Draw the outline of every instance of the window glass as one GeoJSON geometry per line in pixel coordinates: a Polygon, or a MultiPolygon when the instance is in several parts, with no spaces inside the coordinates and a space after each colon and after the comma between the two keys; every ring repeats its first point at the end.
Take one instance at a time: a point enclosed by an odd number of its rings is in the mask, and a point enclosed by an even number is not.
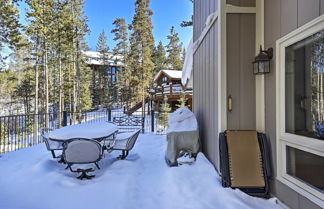
{"type": "Polygon", "coordinates": [[[286,132],[320,139],[324,139],[324,30],[323,30],[286,48],[285,55],[286,62],[285,63],[285,105],[286,132]]]}
{"type": "Polygon", "coordinates": [[[288,174],[296,178],[305,182],[323,193],[324,193],[324,157],[323,157],[310,153],[297,149],[288,146],[286,147],[287,159],[287,174],[288,174]]]}

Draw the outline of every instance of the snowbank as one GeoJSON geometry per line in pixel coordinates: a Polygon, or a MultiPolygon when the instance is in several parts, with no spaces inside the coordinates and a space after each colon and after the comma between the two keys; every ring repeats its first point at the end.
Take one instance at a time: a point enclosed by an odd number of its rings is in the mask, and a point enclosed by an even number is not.
{"type": "Polygon", "coordinates": [[[165,136],[158,136],[150,134],[141,135],[127,160],[115,160],[120,153],[115,151],[107,155],[100,163],[101,169],[95,171],[95,179],[81,181],[75,178],[77,174],[72,173],[65,169],[65,165],[59,164],[53,159],[43,144],[17,151],[4,154],[0,158],[1,177],[0,182],[0,208],[7,209],[84,209],[170,209],[176,208],[183,209],[213,209],[218,208],[222,209],[237,208],[243,209],[248,208],[280,208],[275,203],[275,199],[266,200],[249,196],[237,190],[222,187],[218,176],[213,167],[203,154],[199,154],[195,163],[171,168],[164,163],[164,153],[166,146],[165,136]]]}

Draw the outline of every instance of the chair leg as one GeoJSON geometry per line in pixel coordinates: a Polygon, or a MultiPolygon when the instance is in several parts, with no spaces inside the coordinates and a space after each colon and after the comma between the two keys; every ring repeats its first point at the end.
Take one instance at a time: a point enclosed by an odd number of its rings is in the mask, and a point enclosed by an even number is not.
{"type": "Polygon", "coordinates": [[[100,168],[97,162],[94,163],[99,170],[100,168]]]}
{"type": "Polygon", "coordinates": [[[57,162],[60,163],[66,164],[66,163],[62,155],[61,154],[60,158],[61,159],[57,162]]]}
{"type": "Polygon", "coordinates": [[[51,150],[52,157],[55,159],[56,158],[57,158],[55,154],[54,150],[51,150]]]}
{"type": "Polygon", "coordinates": [[[123,150],[122,149],[122,154],[117,158],[123,160],[128,156],[129,151],[123,150]]]}
{"type": "Polygon", "coordinates": [[[91,168],[87,169],[77,169],[76,173],[77,172],[81,172],[81,175],[76,178],[82,180],[85,178],[86,179],[92,179],[92,178],[96,176],[94,175],[88,175],[87,172],[91,172],[95,171],[91,168]]]}

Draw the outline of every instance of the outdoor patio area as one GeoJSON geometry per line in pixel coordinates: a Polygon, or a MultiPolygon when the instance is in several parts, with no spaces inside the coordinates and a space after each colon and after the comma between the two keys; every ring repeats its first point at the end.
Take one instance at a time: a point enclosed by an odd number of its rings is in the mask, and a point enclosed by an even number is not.
{"type": "Polygon", "coordinates": [[[65,170],[65,165],[57,163],[46,149],[44,143],[28,148],[0,155],[1,176],[0,181],[0,208],[9,209],[25,209],[76,208],[80,209],[85,208],[102,209],[100,208],[125,209],[179,208],[194,209],[225,208],[280,208],[275,199],[266,200],[249,196],[237,190],[222,187],[218,176],[212,165],[203,154],[199,153],[196,162],[191,165],[184,164],[178,167],[167,167],[164,158],[166,147],[166,137],[149,134],[141,134],[134,148],[125,160],[117,160],[116,157],[121,153],[116,151],[106,155],[99,163],[101,169],[94,172],[96,176],[90,180],[79,180],[75,178],[78,174],[65,170]]]}

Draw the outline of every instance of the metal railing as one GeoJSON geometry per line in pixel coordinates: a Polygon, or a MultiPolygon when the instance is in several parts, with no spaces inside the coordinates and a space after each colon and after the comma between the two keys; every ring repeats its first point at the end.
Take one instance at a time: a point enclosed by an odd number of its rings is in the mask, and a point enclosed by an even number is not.
{"type": "Polygon", "coordinates": [[[69,112],[42,114],[44,113],[23,115],[0,116],[0,153],[3,153],[17,150],[35,145],[43,142],[41,135],[42,128],[47,128],[56,129],[65,126],[88,122],[86,123],[105,121],[114,122],[118,125],[120,130],[125,131],[141,128],[145,132],[151,132],[157,134],[165,134],[165,123],[162,124],[159,113],[152,111],[150,113],[142,114],[142,111],[136,111],[130,115],[125,114],[123,110],[118,109],[116,110],[109,110],[85,112],[69,112]],[[130,119],[131,123],[125,123],[123,124],[117,122],[119,121],[129,120],[129,116],[137,120],[130,119]],[[120,120],[125,118],[125,120],[120,120]]]}

